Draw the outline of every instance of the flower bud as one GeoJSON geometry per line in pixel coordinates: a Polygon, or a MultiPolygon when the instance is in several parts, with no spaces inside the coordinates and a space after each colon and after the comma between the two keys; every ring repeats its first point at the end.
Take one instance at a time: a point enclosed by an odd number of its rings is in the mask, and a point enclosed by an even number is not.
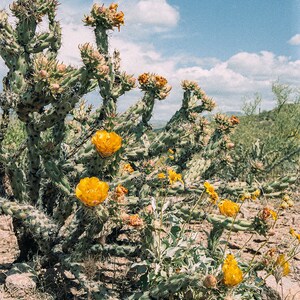
{"type": "Polygon", "coordinates": [[[66,68],[66,65],[64,64],[60,64],[56,66],[58,67],[57,68],[58,72],[62,73],[65,72],[66,68]]]}
{"type": "Polygon", "coordinates": [[[50,85],[51,89],[52,90],[56,92],[59,90],[60,86],[59,84],[55,83],[54,83],[50,85]]]}
{"type": "Polygon", "coordinates": [[[211,275],[207,275],[204,280],[203,283],[203,285],[207,288],[215,288],[217,284],[217,280],[215,276],[211,275]]]}
{"type": "Polygon", "coordinates": [[[44,79],[45,78],[49,77],[48,76],[48,72],[45,70],[40,70],[39,72],[39,76],[44,79]]]}

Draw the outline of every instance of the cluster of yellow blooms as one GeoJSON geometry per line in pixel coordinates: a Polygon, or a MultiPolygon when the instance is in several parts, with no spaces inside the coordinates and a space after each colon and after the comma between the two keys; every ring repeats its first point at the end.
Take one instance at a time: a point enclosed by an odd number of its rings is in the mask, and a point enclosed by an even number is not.
{"type": "MultiPolygon", "coordinates": [[[[168,171],[168,178],[170,185],[172,185],[176,182],[178,181],[182,183],[183,185],[184,183],[182,179],[182,175],[178,173],[177,173],[172,169],[170,168],[168,171]]],[[[164,173],[158,173],[157,176],[159,179],[164,179],[166,178],[166,174],[164,173]]]]}
{"type": "Polygon", "coordinates": [[[100,204],[106,199],[108,195],[109,186],[106,182],[100,181],[97,177],[93,177],[89,178],[87,177],[80,180],[80,181],[76,187],[75,193],[77,198],[81,200],[85,205],[92,207],[96,206],[100,204]]]}
{"type": "MultiPolygon", "coordinates": [[[[227,199],[224,199],[218,203],[218,207],[221,214],[227,216],[231,217],[235,217],[239,211],[240,208],[239,205],[232,201],[227,199]]],[[[214,188],[209,182],[205,182],[204,185],[206,192],[209,196],[211,201],[213,204],[217,204],[217,202],[219,199],[219,197],[214,188]]]]}
{"type": "Polygon", "coordinates": [[[297,238],[300,243],[300,233],[298,233],[292,228],[290,228],[290,233],[292,236],[293,237],[297,238]]]}
{"type": "Polygon", "coordinates": [[[121,148],[122,144],[122,139],[119,135],[114,132],[108,132],[105,130],[98,130],[92,138],[92,142],[95,146],[101,157],[106,158],[110,156],[116,152],[121,148]]]}
{"type": "Polygon", "coordinates": [[[219,198],[218,194],[215,191],[214,187],[209,182],[205,182],[204,184],[205,190],[206,188],[206,193],[208,193],[213,204],[216,204],[219,198]]]}
{"type": "Polygon", "coordinates": [[[277,259],[275,265],[280,266],[278,267],[282,268],[282,276],[287,276],[290,272],[290,267],[289,263],[286,259],[284,254],[280,254],[277,259]]]}
{"type": "MultiPolygon", "coordinates": [[[[77,186],[75,191],[76,197],[82,201],[86,205],[92,207],[96,206],[102,203],[106,199],[108,195],[109,186],[106,182],[100,181],[97,177],[85,178],[81,179],[77,186]]],[[[114,132],[108,132],[104,130],[98,130],[92,138],[91,141],[95,146],[102,158],[106,158],[112,155],[120,149],[122,145],[122,138],[114,132]]],[[[120,192],[122,187],[118,187],[118,191],[120,192]]],[[[126,189],[125,188],[122,191],[123,195],[126,189]]]]}
{"type": "Polygon", "coordinates": [[[166,175],[164,173],[160,173],[156,176],[160,179],[165,179],[166,177],[166,175]]]}
{"type": "Polygon", "coordinates": [[[130,174],[134,172],[134,170],[132,166],[128,163],[124,165],[123,168],[124,171],[130,173],[130,174]]]}
{"type": "Polygon", "coordinates": [[[182,179],[182,175],[177,173],[172,169],[169,169],[168,172],[168,176],[169,182],[171,185],[176,182],[179,181],[183,184],[184,184],[184,183],[182,179]]]}
{"type": "Polygon", "coordinates": [[[230,254],[228,254],[226,258],[222,267],[224,282],[225,285],[231,286],[235,286],[243,281],[243,274],[241,270],[238,266],[237,262],[235,259],[234,255],[230,254]]]}

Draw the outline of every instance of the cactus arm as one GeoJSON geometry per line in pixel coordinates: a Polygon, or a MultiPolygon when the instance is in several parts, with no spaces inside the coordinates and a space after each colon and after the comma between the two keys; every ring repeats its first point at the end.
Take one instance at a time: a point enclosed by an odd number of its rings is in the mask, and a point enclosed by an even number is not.
{"type": "Polygon", "coordinates": [[[42,33],[34,37],[28,45],[26,45],[26,51],[30,53],[37,53],[41,52],[46,49],[50,47],[53,42],[55,41],[55,37],[53,33],[49,33],[45,32],[47,33],[42,33]]]}
{"type": "Polygon", "coordinates": [[[51,247],[51,243],[56,235],[58,230],[57,225],[45,214],[33,206],[26,204],[21,204],[14,202],[9,201],[3,198],[0,198],[0,209],[6,214],[10,215],[14,218],[18,219],[23,223],[26,228],[28,228],[34,238],[40,246],[40,250],[43,252],[49,251],[51,247]]]}
{"type": "MultiPolygon", "coordinates": [[[[53,38],[51,41],[49,48],[50,56],[51,54],[52,58],[56,58],[58,53],[58,51],[61,47],[62,43],[62,35],[60,23],[51,19],[53,18],[48,14],[50,22],[49,25],[49,29],[52,34],[53,34],[53,38]]],[[[54,16],[53,17],[54,19],[54,16]]]]}
{"type": "Polygon", "coordinates": [[[2,143],[5,137],[10,119],[9,116],[9,109],[7,108],[3,108],[2,106],[2,113],[0,125],[0,152],[2,149],[2,143]]]}
{"type": "Polygon", "coordinates": [[[35,203],[38,202],[41,177],[40,166],[40,155],[39,151],[40,135],[40,131],[37,131],[30,123],[26,125],[26,130],[28,137],[27,141],[28,155],[28,175],[27,179],[28,183],[28,194],[30,199],[35,203]]]}
{"type": "Polygon", "coordinates": [[[8,14],[4,11],[0,11],[0,55],[3,59],[5,63],[8,68],[12,68],[14,64],[14,62],[20,50],[20,47],[17,42],[16,38],[16,34],[14,30],[7,20],[8,14]]]}
{"type": "Polygon", "coordinates": [[[36,118],[34,125],[35,129],[39,131],[45,131],[46,129],[51,127],[58,123],[63,121],[70,110],[74,108],[76,103],[81,99],[77,95],[72,97],[67,101],[61,101],[57,106],[50,109],[45,113],[44,113],[36,118]]]}
{"type": "Polygon", "coordinates": [[[108,54],[108,41],[107,28],[105,28],[101,25],[97,25],[94,30],[94,32],[96,40],[97,48],[98,48],[100,53],[105,55],[106,57],[108,54]]]}

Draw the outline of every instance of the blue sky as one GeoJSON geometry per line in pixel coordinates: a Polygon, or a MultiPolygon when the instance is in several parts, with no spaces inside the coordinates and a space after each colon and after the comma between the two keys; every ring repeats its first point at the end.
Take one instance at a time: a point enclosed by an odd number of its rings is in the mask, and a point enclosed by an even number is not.
{"type": "MultiPolygon", "coordinates": [[[[278,79],[282,82],[296,87],[300,87],[300,0],[253,0],[249,1],[231,0],[119,0],[119,9],[125,12],[125,26],[119,31],[115,31],[110,34],[110,46],[121,51],[123,69],[137,76],[143,72],[156,72],[166,77],[174,88],[167,100],[157,103],[154,119],[168,119],[180,106],[182,95],[179,82],[184,79],[196,80],[209,96],[214,98],[220,111],[240,110],[245,99],[251,99],[257,91],[263,98],[262,108],[266,109],[274,107],[274,100],[271,91],[272,82],[278,79]]],[[[86,42],[94,42],[92,31],[81,23],[82,16],[88,13],[93,3],[92,0],[62,0],[58,10],[58,17],[63,27],[63,45],[59,58],[65,62],[80,65],[79,52],[77,46],[86,42]]],[[[141,94],[136,90],[126,95],[120,102],[121,111],[140,98],[141,94]]],[[[96,105],[101,101],[95,92],[87,97],[91,103],[96,105]]],[[[8,6],[9,0],[1,0],[0,8],[8,6]]],[[[0,75],[6,71],[0,58],[0,75]]],[[[97,3],[111,4],[110,0],[97,3]]]]}

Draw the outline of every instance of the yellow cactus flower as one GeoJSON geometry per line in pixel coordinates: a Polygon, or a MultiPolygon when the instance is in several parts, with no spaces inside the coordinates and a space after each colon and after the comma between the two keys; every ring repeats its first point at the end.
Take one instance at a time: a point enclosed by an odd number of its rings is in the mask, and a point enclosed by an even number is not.
{"type": "Polygon", "coordinates": [[[269,210],[271,215],[273,219],[273,220],[277,220],[278,218],[278,216],[276,212],[270,209],[271,210],[269,210]]]}
{"type": "Polygon", "coordinates": [[[127,172],[132,173],[134,172],[134,170],[130,164],[128,163],[124,165],[123,170],[127,172]]]}
{"type": "Polygon", "coordinates": [[[120,149],[122,145],[122,139],[119,135],[114,132],[108,132],[105,130],[98,130],[92,138],[92,142],[96,147],[96,148],[100,155],[104,158],[108,157],[112,155],[120,149]]]}
{"type": "Polygon", "coordinates": [[[174,170],[170,169],[168,172],[168,178],[171,185],[177,181],[181,181],[179,182],[183,183],[182,176],[182,175],[175,172],[174,170]]]}
{"type": "Polygon", "coordinates": [[[204,186],[206,190],[207,193],[210,194],[214,192],[215,192],[215,190],[213,186],[214,185],[212,185],[208,182],[204,182],[204,186]]]}
{"type": "Polygon", "coordinates": [[[223,274],[224,278],[224,284],[230,286],[235,286],[242,282],[243,280],[243,274],[241,270],[238,266],[237,262],[232,254],[228,254],[226,258],[222,267],[223,274]]]}
{"type": "Polygon", "coordinates": [[[76,197],[86,205],[92,207],[96,206],[100,204],[106,199],[108,195],[109,186],[106,182],[101,181],[96,177],[87,177],[82,179],[81,179],[77,186],[75,191],[76,197]]]}
{"type": "Polygon", "coordinates": [[[169,158],[170,160],[174,160],[175,159],[173,155],[170,155],[169,158]]]}
{"type": "Polygon", "coordinates": [[[174,154],[174,150],[170,149],[168,149],[168,152],[172,154],[174,154]]]}
{"type": "Polygon", "coordinates": [[[164,173],[160,173],[156,176],[160,179],[165,179],[166,177],[166,175],[164,173]]]}
{"type": "Polygon", "coordinates": [[[214,187],[209,182],[205,182],[204,185],[205,188],[207,193],[208,193],[213,204],[216,204],[219,198],[218,194],[215,191],[214,187]]]}
{"type": "Polygon", "coordinates": [[[227,199],[223,199],[218,205],[220,213],[223,215],[231,217],[235,217],[239,211],[240,208],[239,205],[232,201],[227,199]]]}
{"type": "Polygon", "coordinates": [[[296,233],[296,231],[292,228],[291,227],[289,232],[292,236],[293,237],[297,238],[300,243],[300,234],[296,233]]]}
{"type": "Polygon", "coordinates": [[[260,190],[258,189],[256,190],[252,193],[251,198],[253,200],[257,200],[257,199],[261,194],[260,190]]]}
{"type": "Polygon", "coordinates": [[[277,259],[275,263],[276,265],[281,267],[282,269],[282,276],[287,276],[290,272],[290,265],[288,261],[286,259],[284,254],[280,254],[277,259]]]}

